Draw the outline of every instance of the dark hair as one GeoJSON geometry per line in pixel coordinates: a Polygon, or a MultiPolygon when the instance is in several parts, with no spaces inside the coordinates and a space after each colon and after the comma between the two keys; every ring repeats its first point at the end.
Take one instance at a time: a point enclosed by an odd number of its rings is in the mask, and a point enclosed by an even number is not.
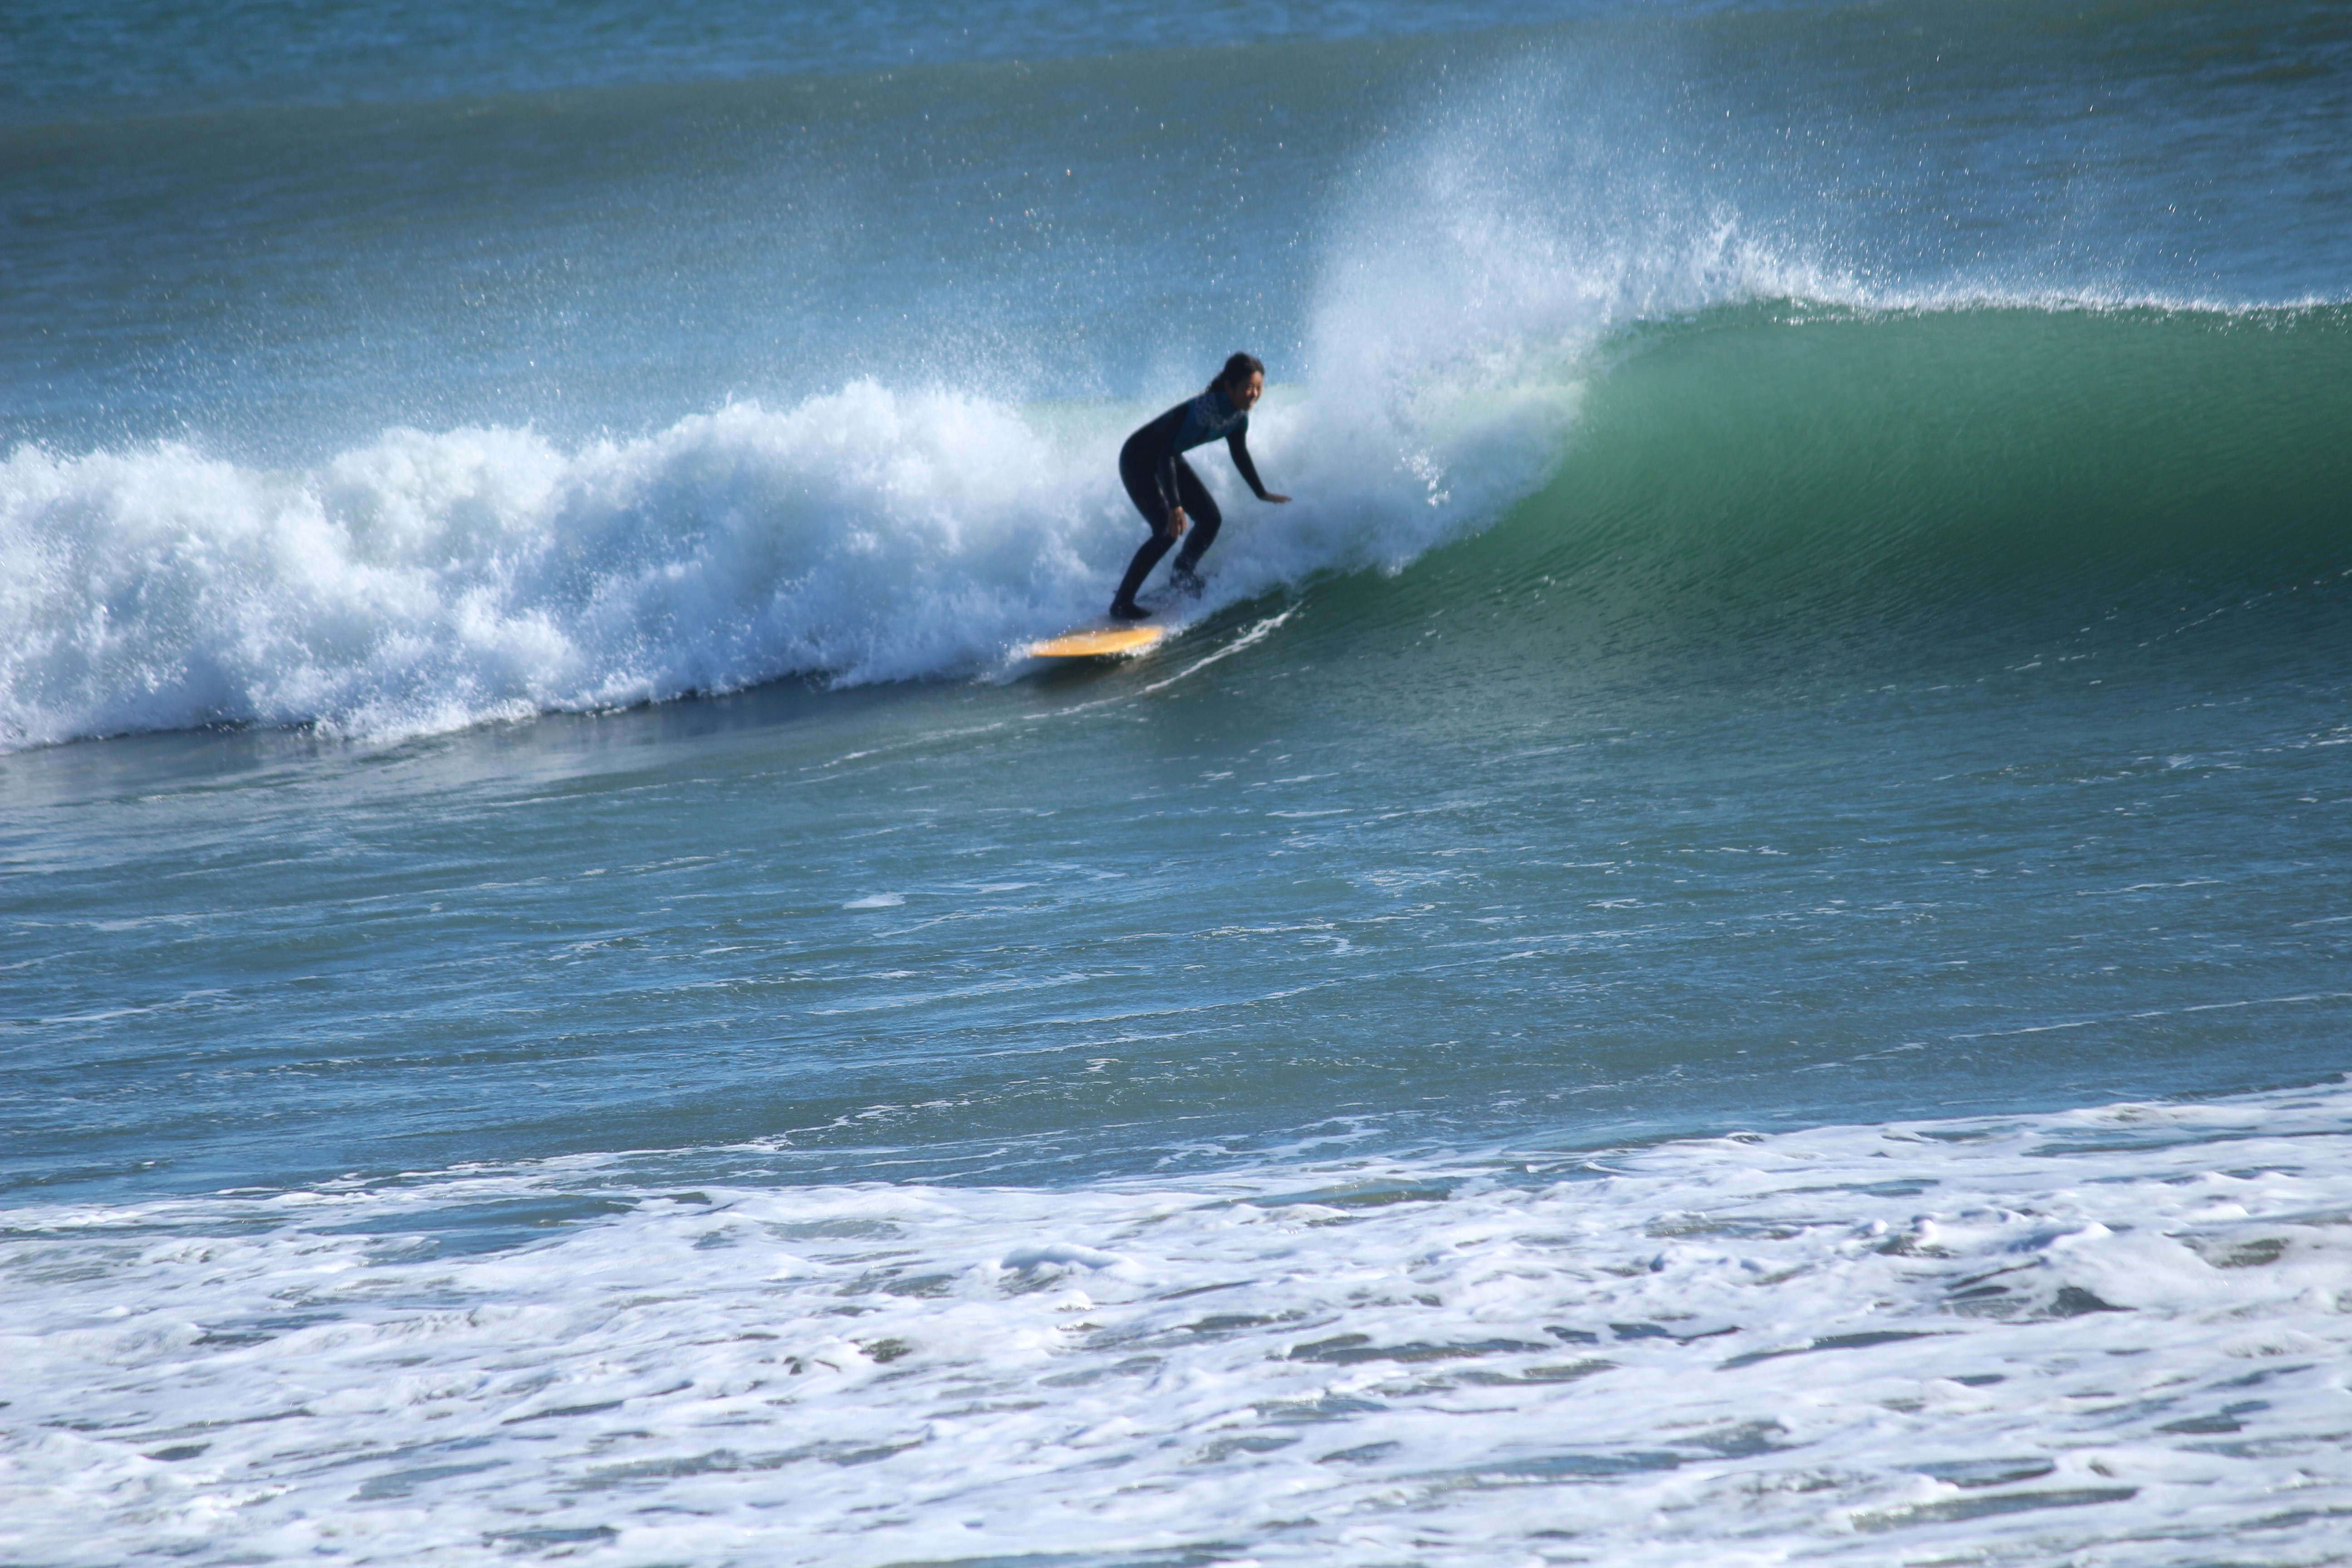
{"type": "Polygon", "coordinates": [[[1252,374],[1263,375],[1265,368],[1257,358],[1245,353],[1235,353],[1230,356],[1213,384],[1227,386],[1245,383],[1252,374]]]}

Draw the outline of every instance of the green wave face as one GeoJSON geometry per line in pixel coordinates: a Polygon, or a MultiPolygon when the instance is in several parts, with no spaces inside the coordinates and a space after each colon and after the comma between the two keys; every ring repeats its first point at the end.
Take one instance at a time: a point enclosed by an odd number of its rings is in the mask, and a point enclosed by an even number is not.
{"type": "Polygon", "coordinates": [[[1351,621],[1410,624],[1444,611],[1492,620],[1476,658],[1543,668],[1641,670],[1675,681],[1861,661],[1915,669],[2050,639],[2160,640],[2187,619],[2221,614],[2244,626],[2326,634],[2336,623],[2294,615],[2292,594],[2315,604],[2352,561],[2352,311],[2337,305],[2252,311],[1982,306],[1888,314],[1777,301],[1717,309],[1684,323],[1643,328],[1615,342],[1549,481],[1482,534],[1433,556],[1389,584],[1368,579],[1339,590],[1351,621]]]}

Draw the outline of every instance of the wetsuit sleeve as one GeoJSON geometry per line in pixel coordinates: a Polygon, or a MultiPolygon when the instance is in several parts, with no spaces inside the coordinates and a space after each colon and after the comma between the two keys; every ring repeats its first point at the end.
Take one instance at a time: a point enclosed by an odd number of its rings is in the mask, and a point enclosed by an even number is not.
{"type": "Polygon", "coordinates": [[[1268,493],[1255,468],[1245,444],[1245,426],[1234,431],[1227,438],[1229,452],[1235,467],[1254,493],[1263,500],[1268,493]]]}

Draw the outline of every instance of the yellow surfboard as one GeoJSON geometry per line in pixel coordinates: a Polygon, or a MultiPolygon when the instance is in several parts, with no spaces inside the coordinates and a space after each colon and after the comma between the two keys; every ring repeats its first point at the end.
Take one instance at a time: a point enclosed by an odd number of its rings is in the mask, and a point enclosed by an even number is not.
{"type": "Polygon", "coordinates": [[[1045,658],[1097,658],[1133,656],[1152,647],[1170,635],[1169,626],[1153,624],[1127,624],[1111,626],[1082,627],[1031,645],[1027,651],[1031,657],[1045,658]]]}

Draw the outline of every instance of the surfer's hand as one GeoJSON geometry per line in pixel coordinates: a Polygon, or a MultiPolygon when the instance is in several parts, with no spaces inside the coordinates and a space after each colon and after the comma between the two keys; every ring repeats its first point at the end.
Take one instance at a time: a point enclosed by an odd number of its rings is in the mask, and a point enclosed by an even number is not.
{"type": "Polygon", "coordinates": [[[1279,504],[1286,504],[1290,502],[1292,498],[1286,495],[1268,492],[1262,499],[1269,503],[1279,504]]]}
{"type": "Polygon", "coordinates": [[[1171,540],[1180,539],[1189,526],[1182,508],[1179,506],[1171,509],[1166,537],[1171,540]]]}

